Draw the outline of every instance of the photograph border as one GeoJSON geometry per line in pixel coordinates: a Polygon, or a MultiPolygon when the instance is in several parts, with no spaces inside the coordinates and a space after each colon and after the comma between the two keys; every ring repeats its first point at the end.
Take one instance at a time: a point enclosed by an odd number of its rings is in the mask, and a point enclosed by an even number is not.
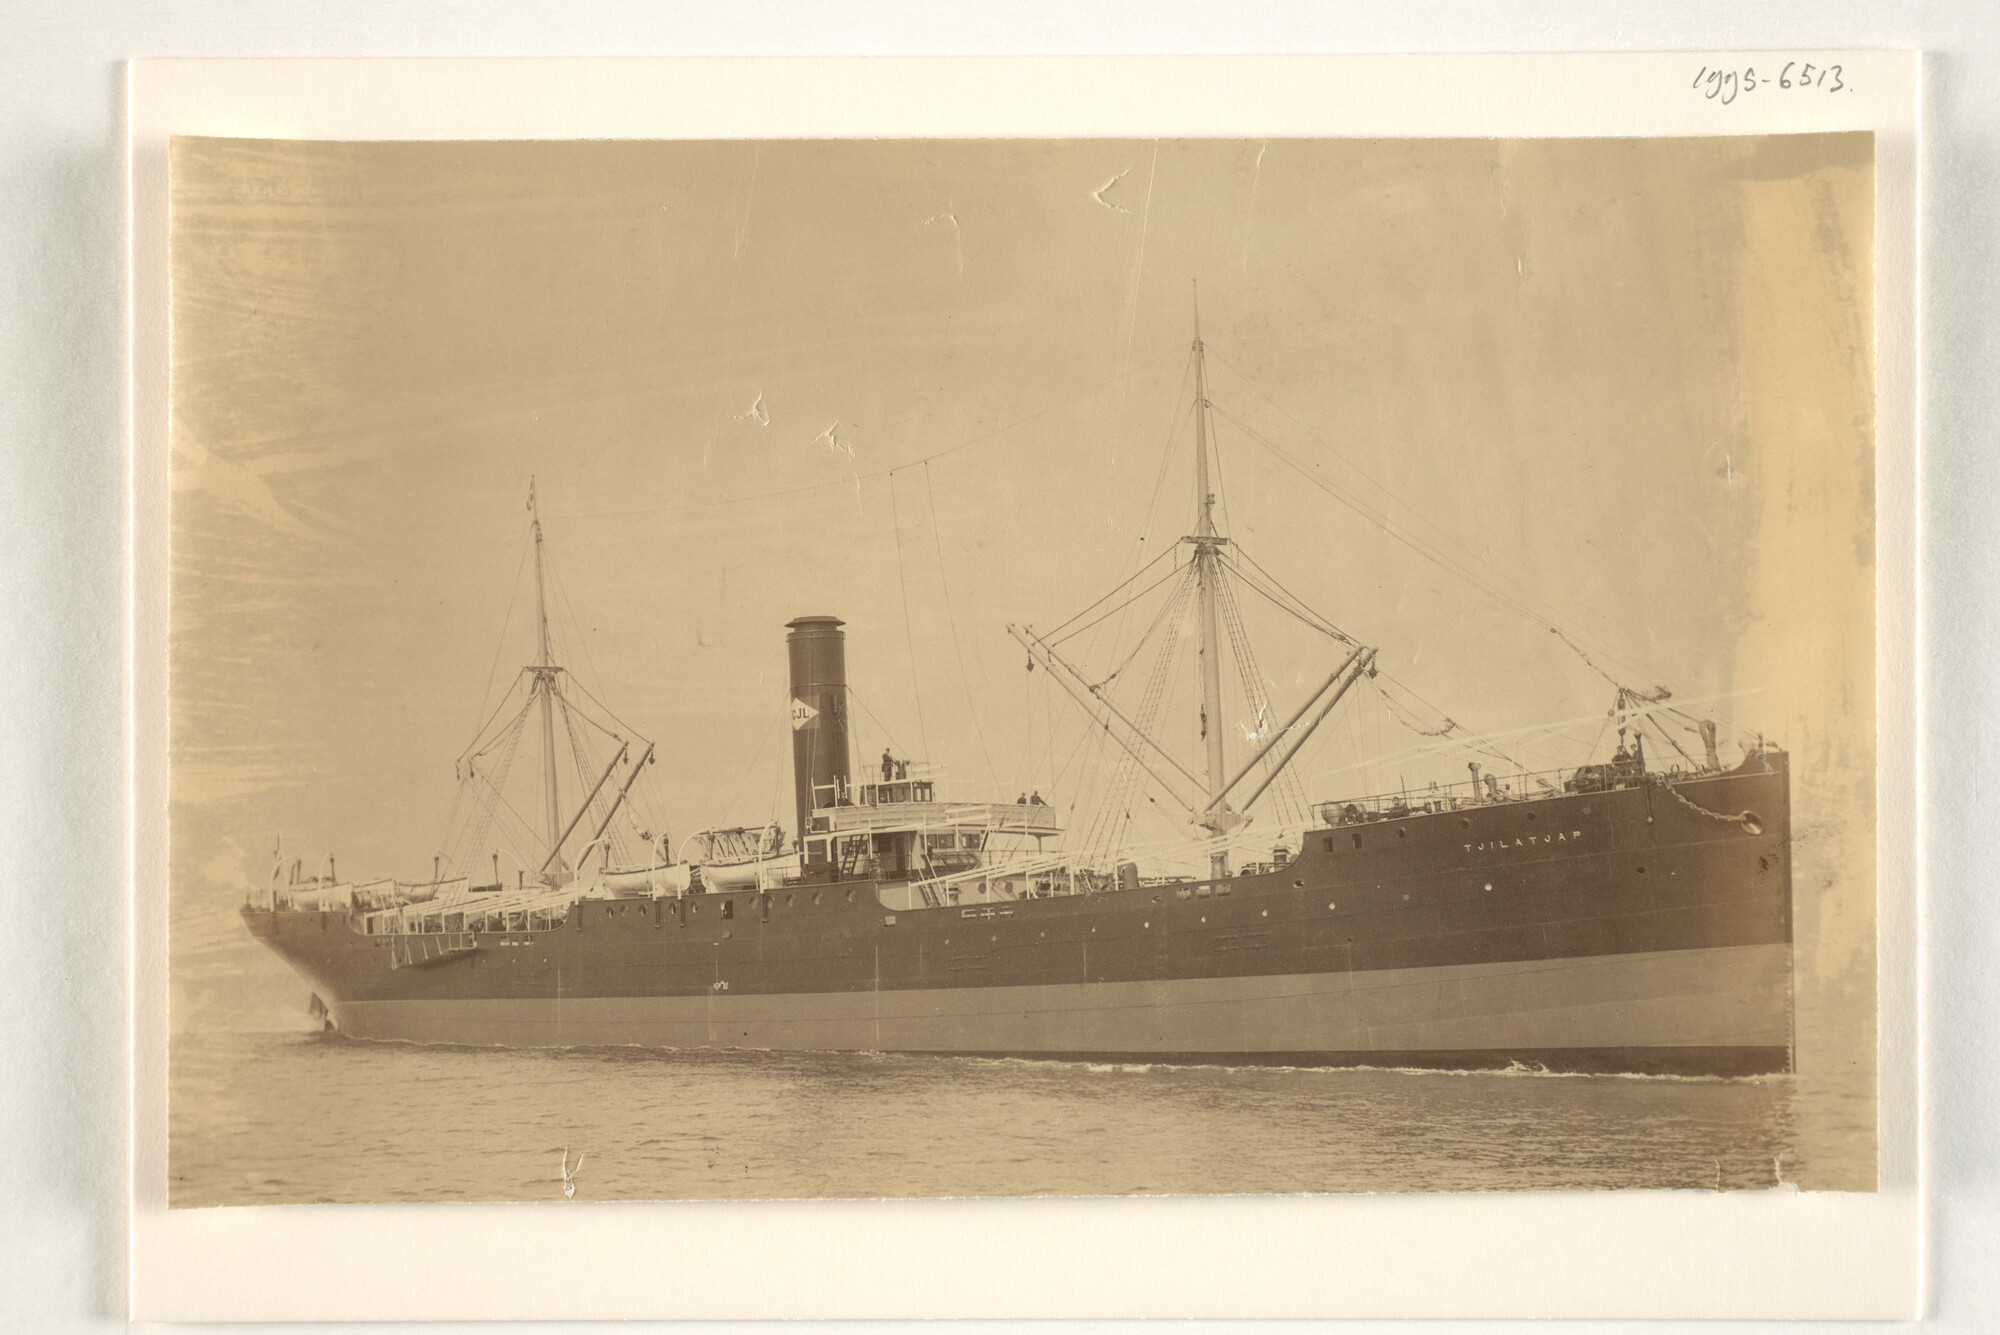
{"type": "Polygon", "coordinates": [[[1918,55],[1910,52],[1840,52],[1859,90],[1851,99],[1717,103],[1688,84],[1697,65],[1781,63],[1795,53],[1638,55],[632,60],[135,61],[128,69],[131,224],[131,607],[132,1163],[130,1299],[136,1319],[1103,1316],[1911,1317],[1920,1304],[1918,614],[1918,55]],[[326,139],[1020,137],[1578,137],[1854,131],[1876,132],[1878,830],[1910,833],[1878,840],[1878,1192],[1867,1194],[1778,1191],[596,1205],[283,1206],[166,1211],[166,883],[136,871],[166,865],[167,403],[166,144],[176,134],[326,139]],[[363,1283],[332,1259],[394,1244],[428,1248],[448,1234],[454,1247],[542,1258],[462,1286],[363,1283]],[[662,1289],[655,1261],[665,1254],[703,1257],[662,1289]],[[786,1283],[770,1284],[772,1258],[784,1258],[786,1283]],[[823,1245],[863,1235],[866,1247],[823,1245]]]}

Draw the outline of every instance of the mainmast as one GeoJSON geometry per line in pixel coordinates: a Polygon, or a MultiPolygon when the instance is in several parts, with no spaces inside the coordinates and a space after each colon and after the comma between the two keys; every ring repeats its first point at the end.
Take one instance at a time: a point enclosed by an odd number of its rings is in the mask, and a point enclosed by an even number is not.
{"type": "MultiPolygon", "coordinates": [[[[1219,548],[1228,541],[1217,533],[1213,512],[1215,497],[1210,489],[1208,414],[1205,379],[1205,349],[1200,333],[1197,287],[1195,307],[1195,401],[1197,532],[1183,540],[1193,544],[1199,602],[1201,682],[1202,686],[1201,731],[1206,747],[1206,774],[1210,808],[1206,823],[1212,833],[1221,834],[1234,823],[1233,815],[1221,801],[1227,784],[1224,755],[1217,592],[1221,575],[1219,548]]],[[[1217,878],[1228,876],[1228,855],[1220,850],[1211,854],[1211,875],[1217,878]]]]}
{"type": "MultiPolygon", "coordinates": [[[[1222,839],[1245,825],[1246,814],[1282,775],[1294,780],[1281,796],[1302,819],[1308,815],[1304,794],[1288,770],[1321,723],[1362,676],[1374,676],[1374,652],[1307,609],[1295,608],[1266,593],[1278,606],[1346,648],[1347,658],[1300,705],[1283,727],[1274,730],[1266,719],[1270,702],[1245,633],[1231,581],[1250,576],[1224,559],[1232,540],[1219,531],[1210,473],[1214,437],[1197,295],[1193,337],[1196,511],[1194,531],[1178,540],[1194,549],[1189,564],[1174,571],[1175,587],[1154,626],[1166,623],[1151,678],[1134,717],[1114,705],[1106,689],[1138,655],[1139,646],[1107,678],[1093,679],[1057,652],[1057,645],[1137,601],[1165,582],[1164,576],[1098,615],[1119,590],[1098,600],[1046,638],[1027,627],[1007,627],[1029,652],[1029,671],[1042,666],[1081,706],[1085,714],[1211,838],[1210,875],[1218,880],[1231,874],[1222,839]],[[1200,728],[1205,760],[1201,776],[1149,733],[1184,643],[1183,618],[1192,594],[1199,621],[1200,728]],[[1221,657],[1225,622],[1244,694],[1258,721],[1250,754],[1231,775],[1227,767],[1221,657]],[[1242,786],[1259,765],[1266,771],[1260,782],[1242,786]],[[1185,783],[1202,793],[1191,797],[1185,783]]],[[[1099,805],[1095,827],[1115,838],[1121,822],[1130,820],[1131,771],[1121,765],[1099,805]]],[[[1119,587],[1136,583],[1152,562],[1119,587]]]]}
{"type": "Polygon", "coordinates": [[[552,884],[561,884],[566,868],[557,855],[563,832],[560,814],[554,732],[554,705],[560,668],[554,664],[544,590],[543,537],[539,521],[534,483],[531,477],[529,506],[535,561],[535,579],[538,625],[538,659],[530,669],[534,676],[534,693],[539,696],[544,760],[543,766],[549,859],[544,875],[552,884]]]}

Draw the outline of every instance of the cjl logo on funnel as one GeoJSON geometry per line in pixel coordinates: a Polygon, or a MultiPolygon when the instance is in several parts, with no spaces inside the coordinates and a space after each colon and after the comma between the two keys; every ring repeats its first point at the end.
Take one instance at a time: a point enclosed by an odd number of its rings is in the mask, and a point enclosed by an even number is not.
{"type": "Polygon", "coordinates": [[[813,718],[817,716],[818,711],[797,698],[793,698],[790,705],[790,715],[792,730],[797,731],[813,718]]]}

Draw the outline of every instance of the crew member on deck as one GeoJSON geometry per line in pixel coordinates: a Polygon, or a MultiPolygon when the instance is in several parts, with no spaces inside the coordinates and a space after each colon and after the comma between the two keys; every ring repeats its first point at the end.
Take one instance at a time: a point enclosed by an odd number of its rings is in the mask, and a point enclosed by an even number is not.
{"type": "Polygon", "coordinates": [[[881,777],[884,782],[892,780],[894,776],[895,763],[891,752],[886,746],[881,759],[881,777]]]}
{"type": "Polygon", "coordinates": [[[1017,795],[1016,804],[1019,805],[1027,805],[1027,796],[1025,792],[1018,796],[1017,795]]]}
{"type": "Polygon", "coordinates": [[[1040,796],[1038,790],[1031,794],[1028,800],[1028,805],[1037,806],[1045,806],[1046,804],[1040,796]]]}

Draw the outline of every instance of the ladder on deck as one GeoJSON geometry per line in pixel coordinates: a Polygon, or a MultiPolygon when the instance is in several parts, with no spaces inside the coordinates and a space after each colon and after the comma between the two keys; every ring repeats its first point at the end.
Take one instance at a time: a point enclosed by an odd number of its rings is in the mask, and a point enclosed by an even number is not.
{"type": "Polygon", "coordinates": [[[404,935],[390,938],[390,967],[394,970],[442,963],[474,953],[479,948],[475,934],[469,931],[404,935]]]}

